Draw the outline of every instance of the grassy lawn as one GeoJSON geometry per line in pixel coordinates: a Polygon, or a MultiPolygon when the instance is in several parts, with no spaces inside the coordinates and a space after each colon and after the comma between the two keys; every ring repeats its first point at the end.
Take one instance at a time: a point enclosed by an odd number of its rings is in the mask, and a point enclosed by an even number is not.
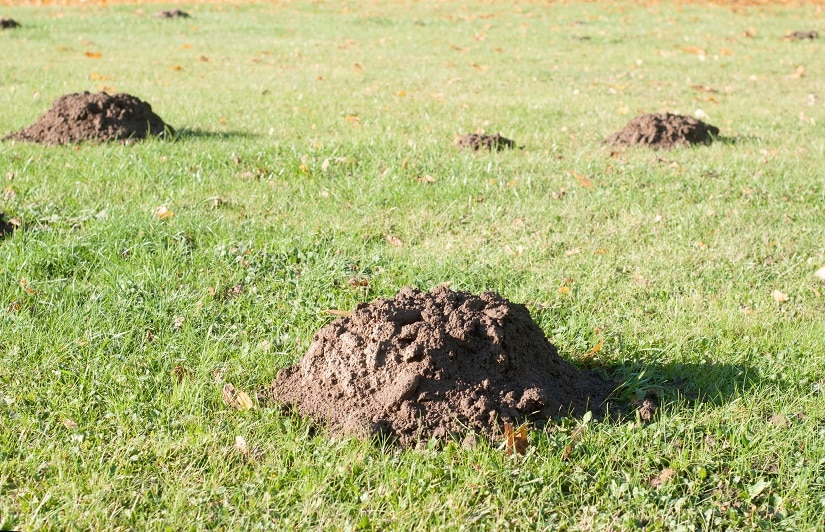
{"type": "Polygon", "coordinates": [[[333,2],[184,6],[190,20],[153,19],[159,5],[0,8],[23,27],[0,32],[0,136],[30,125],[63,93],[104,90],[138,95],[180,133],[173,141],[63,147],[0,142],[1,210],[24,226],[0,242],[0,529],[93,528],[568,529],[572,530],[753,529],[825,530],[825,283],[813,274],[825,261],[825,40],[783,41],[787,31],[825,29],[825,16],[816,6],[740,8],[682,4],[451,2],[333,2]],[[650,422],[566,420],[532,432],[526,456],[508,457],[497,443],[402,450],[350,439],[330,439],[307,421],[265,404],[243,412],[225,406],[220,391],[226,381],[253,395],[303,355],[314,332],[332,319],[323,310],[347,310],[410,285],[428,290],[444,282],[475,293],[490,289],[527,306],[565,359],[599,368],[625,384],[620,393],[630,397],[655,391],[663,405],[650,422]],[[612,149],[601,141],[639,113],[669,111],[692,115],[699,110],[724,138],[710,146],[662,152],[612,149]],[[458,151],[452,137],[479,129],[513,138],[522,149],[497,153],[458,151]],[[175,216],[156,217],[160,205],[175,216]]]}

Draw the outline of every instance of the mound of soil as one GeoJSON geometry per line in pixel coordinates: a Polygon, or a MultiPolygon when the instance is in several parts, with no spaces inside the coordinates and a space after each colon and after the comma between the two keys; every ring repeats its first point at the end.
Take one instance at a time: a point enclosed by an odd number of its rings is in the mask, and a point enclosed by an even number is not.
{"type": "Polygon", "coordinates": [[[533,420],[539,427],[555,416],[584,413],[588,410],[601,414],[615,385],[588,371],[579,369],[562,359],[524,306],[512,303],[490,291],[478,296],[440,286],[430,293],[404,287],[394,299],[379,299],[370,304],[361,303],[349,317],[339,318],[317,332],[300,364],[280,371],[265,395],[329,426],[332,432],[367,436],[383,433],[406,447],[431,438],[445,439],[473,433],[489,438],[500,434],[503,421],[533,420]]]}
{"type": "Polygon", "coordinates": [[[818,32],[815,30],[808,31],[796,31],[788,34],[784,36],[784,39],[789,40],[813,40],[818,39],[818,32]]]}
{"type": "Polygon", "coordinates": [[[171,19],[182,18],[190,18],[189,14],[181,10],[176,8],[176,9],[160,11],[154,15],[157,18],[171,19]]]}
{"type": "Polygon", "coordinates": [[[493,150],[498,150],[511,149],[515,148],[515,142],[498,134],[493,135],[479,134],[471,134],[459,135],[455,140],[456,145],[462,148],[466,148],[476,150],[482,149],[493,150]]]}
{"type": "Polygon", "coordinates": [[[20,24],[14,20],[9,18],[0,18],[0,29],[9,29],[16,28],[20,27],[20,24]]]}
{"type": "Polygon", "coordinates": [[[125,143],[151,135],[162,136],[173,133],[173,129],[153,112],[150,105],[134,96],[123,93],[112,95],[102,92],[95,94],[84,92],[62,96],[55,101],[50,110],[30,126],[16,133],[8,135],[4,140],[15,140],[35,142],[54,145],[75,143],[85,141],[110,141],[117,140],[125,143]]]}
{"type": "Polygon", "coordinates": [[[615,146],[629,146],[640,145],[658,149],[669,149],[678,145],[701,144],[710,144],[715,136],[719,135],[719,129],[692,117],[667,113],[639,115],[633,119],[620,131],[613,134],[604,141],[615,146]]]}

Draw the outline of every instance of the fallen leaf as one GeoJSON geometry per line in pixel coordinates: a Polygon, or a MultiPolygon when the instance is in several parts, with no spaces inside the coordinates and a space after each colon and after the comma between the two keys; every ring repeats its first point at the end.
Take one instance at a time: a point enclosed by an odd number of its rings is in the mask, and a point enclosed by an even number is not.
{"type": "Polygon", "coordinates": [[[798,79],[804,77],[806,74],[806,68],[802,65],[798,65],[794,70],[794,71],[786,77],[789,79],[798,79]]]}
{"type": "Polygon", "coordinates": [[[567,461],[570,455],[577,445],[584,433],[589,423],[592,419],[592,411],[587,411],[583,416],[581,424],[572,432],[568,445],[566,445],[562,455],[562,460],[567,461]]]}
{"type": "Polygon", "coordinates": [[[778,303],[784,303],[789,301],[789,296],[779,290],[773,290],[772,295],[773,299],[778,303]]]}
{"type": "Polygon", "coordinates": [[[586,177],[572,170],[568,171],[572,176],[576,178],[580,185],[588,189],[593,188],[593,183],[586,177]]]}
{"type": "Polygon", "coordinates": [[[824,266],[820,268],[813,274],[820,279],[825,280],[825,266],[824,266]]]}
{"type": "Polygon", "coordinates": [[[360,127],[361,123],[360,118],[356,115],[350,115],[343,118],[347,121],[351,123],[352,125],[356,127],[360,127]]]}
{"type": "Polygon", "coordinates": [[[406,91],[400,90],[402,91],[398,91],[396,94],[397,97],[406,97],[407,95],[406,91]]]}
{"type": "Polygon", "coordinates": [[[38,292],[30,287],[27,279],[23,278],[21,278],[19,282],[20,285],[27,294],[32,295],[36,295],[38,292]]]}
{"type": "Polygon", "coordinates": [[[210,60],[210,58],[209,57],[204,55],[200,55],[199,60],[203,62],[209,62],[210,60]]]}
{"type": "Polygon", "coordinates": [[[348,280],[347,284],[350,286],[355,287],[365,287],[369,285],[368,279],[356,277],[353,277],[348,280]]]}
{"type": "Polygon", "coordinates": [[[225,297],[230,298],[236,297],[244,293],[244,283],[239,283],[229,288],[225,292],[225,297]]]}
{"type": "Polygon", "coordinates": [[[70,430],[74,430],[78,429],[78,424],[73,420],[69,418],[64,418],[62,421],[63,426],[67,429],[70,430]]]}
{"type": "Polygon", "coordinates": [[[429,184],[434,183],[436,182],[436,178],[431,175],[427,174],[416,178],[419,183],[424,184],[429,184]]]}
{"type": "Polygon", "coordinates": [[[177,64],[170,66],[170,68],[174,71],[182,71],[183,69],[183,67],[177,64]]]}
{"type": "Polygon", "coordinates": [[[566,187],[561,187],[558,191],[554,191],[551,193],[551,197],[555,200],[557,200],[563,198],[566,194],[566,187]]]}
{"type": "Polygon", "coordinates": [[[243,391],[236,390],[234,386],[230,383],[228,383],[223,386],[222,393],[223,399],[226,405],[239,410],[250,410],[254,405],[250,397],[243,391]]]}
{"type": "Polygon", "coordinates": [[[102,57],[102,53],[88,51],[83,54],[88,58],[97,59],[102,57]]]}
{"type": "Polygon", "coordinates": [[[602,338],[592,349],[588,351],[587,355],[590,356],[598,352],[602,349],[604,341],[602,338]]]}
{"type": "Polygon", "coordinates": [[[529,445],[529,442],[527,438],[527,426],[523,425],[516,429],[509,422],[505,422],[504,425],[505,449],[507,455],[512,455],[515,453],[520,455],[524,455],[529,445]]]}
{"type": "Polygon", "coordinates": [[[170,220],[175,217],[175,213],[167,208],[165,205],[159,205],[155,210],[155,217],[160,220],[170,220]]]}
{"type": "Polygon", "coordinates": [[[180,384],[185,378],[190,378],[193,376],[192,372],[188,369],[181,365],[177,365],[172,369],[170,373],[175,379],[176,383],[180,384]]]}
{"type": "Polygon", "coordinates": [[[565,251],[564,254],[565,257],[569,257],[580,253],[581,252],[580,248],[572,248],[565,251]]]}
{"type": "Polygon", "coordinates": [[[323,315],[333,316],[340,317],[348,317],[352,315],[352,311],[348,311],[331,309],[327,309],[319,311],[323,315]]]}
{"type": "Polygon", "coordinates": [[[677,474],[676,470],[672,468],[665,468],[656,476],[649,478],[648,484],[652,487],[657,488],[663,485],[669,480],[677,474]]]}
{"type": "Polygon", "coordinates": [[[174,316],[173,321],[173,325],[174,329],[179,330],[181,329],[185,320],[185,316],[181,316],[177,315],[179,316],[174,316]]]}
{"type": "Polygon", "coordinates": [[[682,49],[686,53],[700,55],[705,55],[705,50],[701,48],[694,46],[688,46],[682,49]]]}
{"type": "Polygon", "coordinates": [[[401,247],[404,245],[402,240],[399,238],[395,236],[391,235],[387,235],[386,238],[387,242],[393,247],[401,247]]]}
{"type": "Polygon", "coordinates": [[[564,285],[560,287],[558,291],[562,294],[567,295],[570,293],[570,289],[568,286],[564,285]]]}
{"type": "Polygon", "coordinates": [[[245,456],[249,456],[249,450],[245,439],[242,436],[238,435],[235,438],[235,449],[240,453],[245,456]]]}

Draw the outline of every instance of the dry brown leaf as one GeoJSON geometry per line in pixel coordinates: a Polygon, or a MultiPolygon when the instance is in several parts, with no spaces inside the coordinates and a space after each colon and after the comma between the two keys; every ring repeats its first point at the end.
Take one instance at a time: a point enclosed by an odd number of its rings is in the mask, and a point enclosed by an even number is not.
{"type": "Polygon", "coordinates": [[[648,484],[652,487],[657,488],[663,485],[669,480],[677,474],[676,470],[672,468],[665,468],[656,476],[649,478],[648,484]]]}
{"type": "Polygon", "coordinates": [[[386,238],[387,242],[393,247],[401,247],[404,245],[403,241],[399,238],[393,235],[387,235],[386,238]]]}
{"type": "Polygon", "coordinates": [[[185,317],[183,316],[178,315],[173,317],[173,327],[175,330],[179,330],[182,328],[183,324],[185,321],[185,317]]]}
{"type": "Polygon", "coordinates": [[[557,200],[563,198],[566,194],[566,187],[561,187],[558,191],[554,191],[551,193],[551,197],[555,200],[557,200]]]}
{"type": "Polygon", "coordinates": [[[778,303],[784,303],[789,301],[789,296],[779,290],[773,290],[772,295],[773,299],[778,303]]]}
{"type": "Polygon", "coordinates": [[[238,390],[230,383],[228,383],[223,386],[222,393],[223,399],[226,405],[239,410],[250,410],[254,405],[250,397],[243,391],[238,390]]]}
{"type": "Polygon", "coordinates": [[[436,178],[431,175],[424,175],[416,178],[419,183],[424,184],[429,184],[434,183],[436,182],[436,178]]]}
{"type": "Polygon", "coordinates": [[[64,418],[62,421],[63,426],[67,429],[70,430],[74,430],[78,429],[78,424],[73,420],[69,418],[64,418]]]}
{"type": "Polygon", "coordinates": [[[592,349],[588,351],[587,356],[591,356],[598,352],[602,349],[604,341],[602,338],[592,349]]]}
{"type": "Polygon", "coordinates": [[[524,455],[529,446],[529,442],[527,436],[527,426],[523,425],[516,429],[509,422],[505,422],[504,425],[505,449],[507,455],[511,455],[515,454],[524,455]]]}
{"type": "Polygon", "coordinates": [[[186,378],[190,378],[194,375],[190,370],[181,365],[177,365],[172,369],[170,373],[174,378],[176,383],[179,384],[186,378]]]}
{"type": "Polygon", "coordinates": [[[23,278],[21,278],[19,282],[20,285],[27,294],[32,295],[36,295],[38,292],[34,289],[29,286],[29,283],[27,279],[23,278]]]}
{"type": "Polygon", "coordinates": [[[688,46],[682,49],[686,53],[700,55],[706,55],[704,49],[694,46],[688,46]]]}
{"type": "Polygon", "coordinates": [[[155,210],[155,217],[160,220],[170,220],[175,217],[175,213],[167,208],[165,205],[159,205],[155,210]]]}
{"type": "Polygon", "coordinates": [[[572,248],[565,251],[564,254],[565,257],[569,257],[580,253],[581,252],[580,248],[572,248]]]}
{"type": "Polygon", "coordinates": [[[88,51],[84,53],[84,54],[87,58],[98,59],[102,57],[102,53],[88,51]]]}
{"type": "Polygon", "coordinates": [[[347,311],[331,309],[323,310],[319,312],[324,315],[339,317],[348,317],[352,315],[352,311],[347,311]]]}
{"type": "Polygon", "coordinates": [[[585,176],[578,173],[572,170],[568,171],[572,176],[576,178],[580,185],[585,188],[590,189],[594,187],[592,181],[585,176]]]}
{"type": "Polygon", "coordinates": [[[789,79],[798,79],[804,77],[806,74],[806,68],[802,65],[798,65],[794,70],[794,71],[786,77],[789,79]]]}
{"type": "Polygon", "coordinates": [[[347,285],[354,287],[366,287],[370,284],[367,279],[359,277],[353,277],[348,280],[347,285]]]}

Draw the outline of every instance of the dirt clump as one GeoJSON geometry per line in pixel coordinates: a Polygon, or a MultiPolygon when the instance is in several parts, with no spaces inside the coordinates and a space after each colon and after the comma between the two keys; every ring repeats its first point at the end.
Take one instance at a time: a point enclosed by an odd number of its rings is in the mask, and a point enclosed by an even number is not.
{"type": "Polygon", "coordinates": [[[165,10],[161,11],[155,14],[155,18],[169,19],[186,18],[190,18],[190,15],[186,12],[176,8],[177,9],[165,10]]]}
{"type": "Polygon", "coordinates": [[[643,114],[634,118],[621,130],[609,136],[605,142],[615,146],[631,146],[640,145],[658,149],[669,149],[681,145],[710,144],[719,133],[719,129],[692,117],[667,113],[643,114]]]}
{"type": "Polygon", "coordinates": [[[811,30],[809,31],[795,31],[788,34],[784,36],[784,39],[793,41],[804,40],[813,40],[818,39],[819,36],[817,30],[811,30]]]}
{"type": "Polygon", "coordinates": [[[504,421],[531,421],[542,427],[551,417],[583,414],[589,410],[602,415],[615,385],[591,371],[580,369],[562,359],[523,305],[514,304],[490,291],[478,296],[441,286],[428,293],[412,288],[403,288],[395,298],[359,304],[350,316],[337,319],[316,333],[305,356],[297,365],[280,371],[264,396],[292,407],[300,413],[328,425],[333,434],[385,435],[407,447],[431,439],[494,437],[501,436],[504,421]]]}
{"type": "Polygon", "coordinates": [[[506,149],[511,149],[515,148],[515,142],[498,134],[492,135],[474,133],[470,134],[458,135],[454,143],[459,147],[475,150],[483,149],[500,151],[506,149]]]}
{"type": "Polygon", "coordinates": [[[105,92],[95,93],[83,92],[62,96],[55,101],[50,110],[38,119],[35,123],[20,131],[6,136],[3,140],[19,140],[54,145],[70,144],[85,141],[94,141],[103,142],[115,140],[126,143],[152,135],[163,137],[175,131],[153,112],[150,105],[136,97],[125,93],[110,95],[105,92]]]}
{"type": "Polygon", "coordinates": [[[0,29],[11,29],[20,27],[19,23],[13,19],[9,18],[0,18],[0,29]]]}
{"type": "Polygon", "coordinates": [[[21,223],[19,218],[8,218],[5,213],[0,212],[0,240],[10,235],[17,229],[20,227],[21,223]]]}

